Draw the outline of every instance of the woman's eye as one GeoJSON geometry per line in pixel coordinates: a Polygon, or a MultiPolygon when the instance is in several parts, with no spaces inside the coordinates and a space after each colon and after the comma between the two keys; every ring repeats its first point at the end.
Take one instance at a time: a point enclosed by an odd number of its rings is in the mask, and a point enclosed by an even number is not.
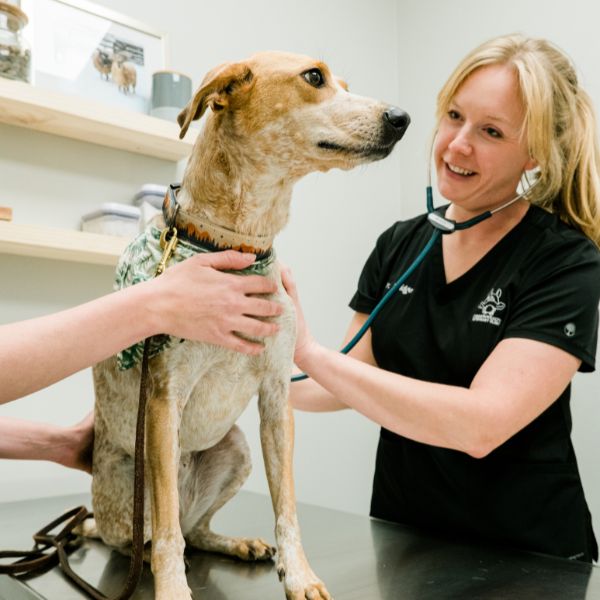
{"type": "Polygon", "coordinates": [[[500,133],[497,129],[490,127],[489,127],[485,129],[486,133],[491,137],[497,138],[501,138],[502,136],[501,131],[500,133]]]}
{"type": "Polygon", "coordinates": [[[452,120],[456,120],[460,118],[460,114],[455,110],[449,110],[447,114],[449,119],[452,120]]]}
{"type": "Polygon", "coordinates": [[[320,69],[311,69],[302,73],[303,78],[312,86],[316,88],[322,87],[325,83],[323,75],[320,69]]]}

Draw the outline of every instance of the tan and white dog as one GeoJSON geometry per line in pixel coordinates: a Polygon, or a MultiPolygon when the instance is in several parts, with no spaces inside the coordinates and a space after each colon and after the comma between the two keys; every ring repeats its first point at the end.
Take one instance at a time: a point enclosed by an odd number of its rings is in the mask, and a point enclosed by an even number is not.
{"type": "MultiPolygon", "coordinates": [[[[295,326],[293,306],[281,286],[278,299],[286,308],[279,320],[280,333],[264,341],[264,353],[253,357],[212,345],[187,341],[169,345],[150,360],[151,387],[148,398],[146,455],[148,463],[150,506],[145,515],[144,538],[152,542],[151,561],[158,600],[190,600],[182,554],[186,545],[249,560],[266,560],[277,550],[263,540],[226,537],[210,531],[210,519],[239,489],[250,472],[249,452],[244,436],[234,423],[254,395],[258,394],[262,448],[275,516],[278,554],[277,571],[283,580],[287,599],[330,599],[325,586],[313,572],[302,549],[296,513],[292,471],[293,417],[287,398],[293,359],[295,326]]],[[[344,82],[334,76],[325,64],[305,56],[272,52],[257,54],[240,63],[222,65],[208,73],[194,97],[179,117],[182,138],[191,122],[211,110],[188,163],[177,201],[180,206],[176,227],[214,244],[268,253],[272,239],[286,224],[293,185],[307,173],[335,168],[346,169],[387,156],[409,125],[408,115],[395,107],[349,93],[344,82]]],[[[132,540],[133,453],[140,374],[140,365],[121,371],[114,356],[95,367],[96,417],[93,480],[93,506],[99,534],[107,544],[126,550],[132,540]]],[[[266,275],[279,281],[277,263],[271,260],[266,275]]]]}

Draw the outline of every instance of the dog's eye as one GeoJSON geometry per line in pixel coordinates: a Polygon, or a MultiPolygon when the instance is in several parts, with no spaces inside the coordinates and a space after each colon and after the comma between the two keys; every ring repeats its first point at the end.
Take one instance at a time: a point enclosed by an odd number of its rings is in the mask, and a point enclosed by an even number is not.
{"type": "Polygon", "coordinates": [[[316,88],[320,88],[325,84],[325,80],[323,75],[320,69],[315,68],[306,71],[302,74],[303,78],[312,86],[316,88]]]}

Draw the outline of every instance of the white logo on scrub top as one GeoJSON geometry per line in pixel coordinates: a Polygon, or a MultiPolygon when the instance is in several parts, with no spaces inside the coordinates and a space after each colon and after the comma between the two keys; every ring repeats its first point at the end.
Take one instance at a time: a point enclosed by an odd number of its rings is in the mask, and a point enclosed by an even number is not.
{"type": "MultiPolygon", "coordinates": [[[[414,290],[413,288],[405,284],[404,284],[399,287],[398,292],[404,295],[412,294],[414,290]]],[[[390,289],[391,289],[392,285],[389,281],[385,287],[386,291],[390,289]]]]}
{"type": "Polygon", "coordinates": [[[478,309],[482,312],[479,314],[473,314],[472,321],[476,322],[489,323],[496,326],[499,326],[501,322],[501,318],[495,316],[497,312],[503,311],[506,307],[506,304],[500,300],[503,291],[499,288],[495,290],[492,288],[484,300],[478,304],[478,309]]]}

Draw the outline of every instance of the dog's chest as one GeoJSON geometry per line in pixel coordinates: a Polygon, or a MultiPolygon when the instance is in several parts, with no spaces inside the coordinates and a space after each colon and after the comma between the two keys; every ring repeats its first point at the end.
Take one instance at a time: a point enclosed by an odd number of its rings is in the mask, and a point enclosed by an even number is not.
{"type": "Polygon", "coordinates": [[[230,361],[216,362],[194,383],[183,411],[180,429],[180,444],[182,452],[202,450],[211,447],[224,437],[259,390],[262,378],[258,376],[257,359],[238,355],[235,358],[235,365],[230,361]]]}

